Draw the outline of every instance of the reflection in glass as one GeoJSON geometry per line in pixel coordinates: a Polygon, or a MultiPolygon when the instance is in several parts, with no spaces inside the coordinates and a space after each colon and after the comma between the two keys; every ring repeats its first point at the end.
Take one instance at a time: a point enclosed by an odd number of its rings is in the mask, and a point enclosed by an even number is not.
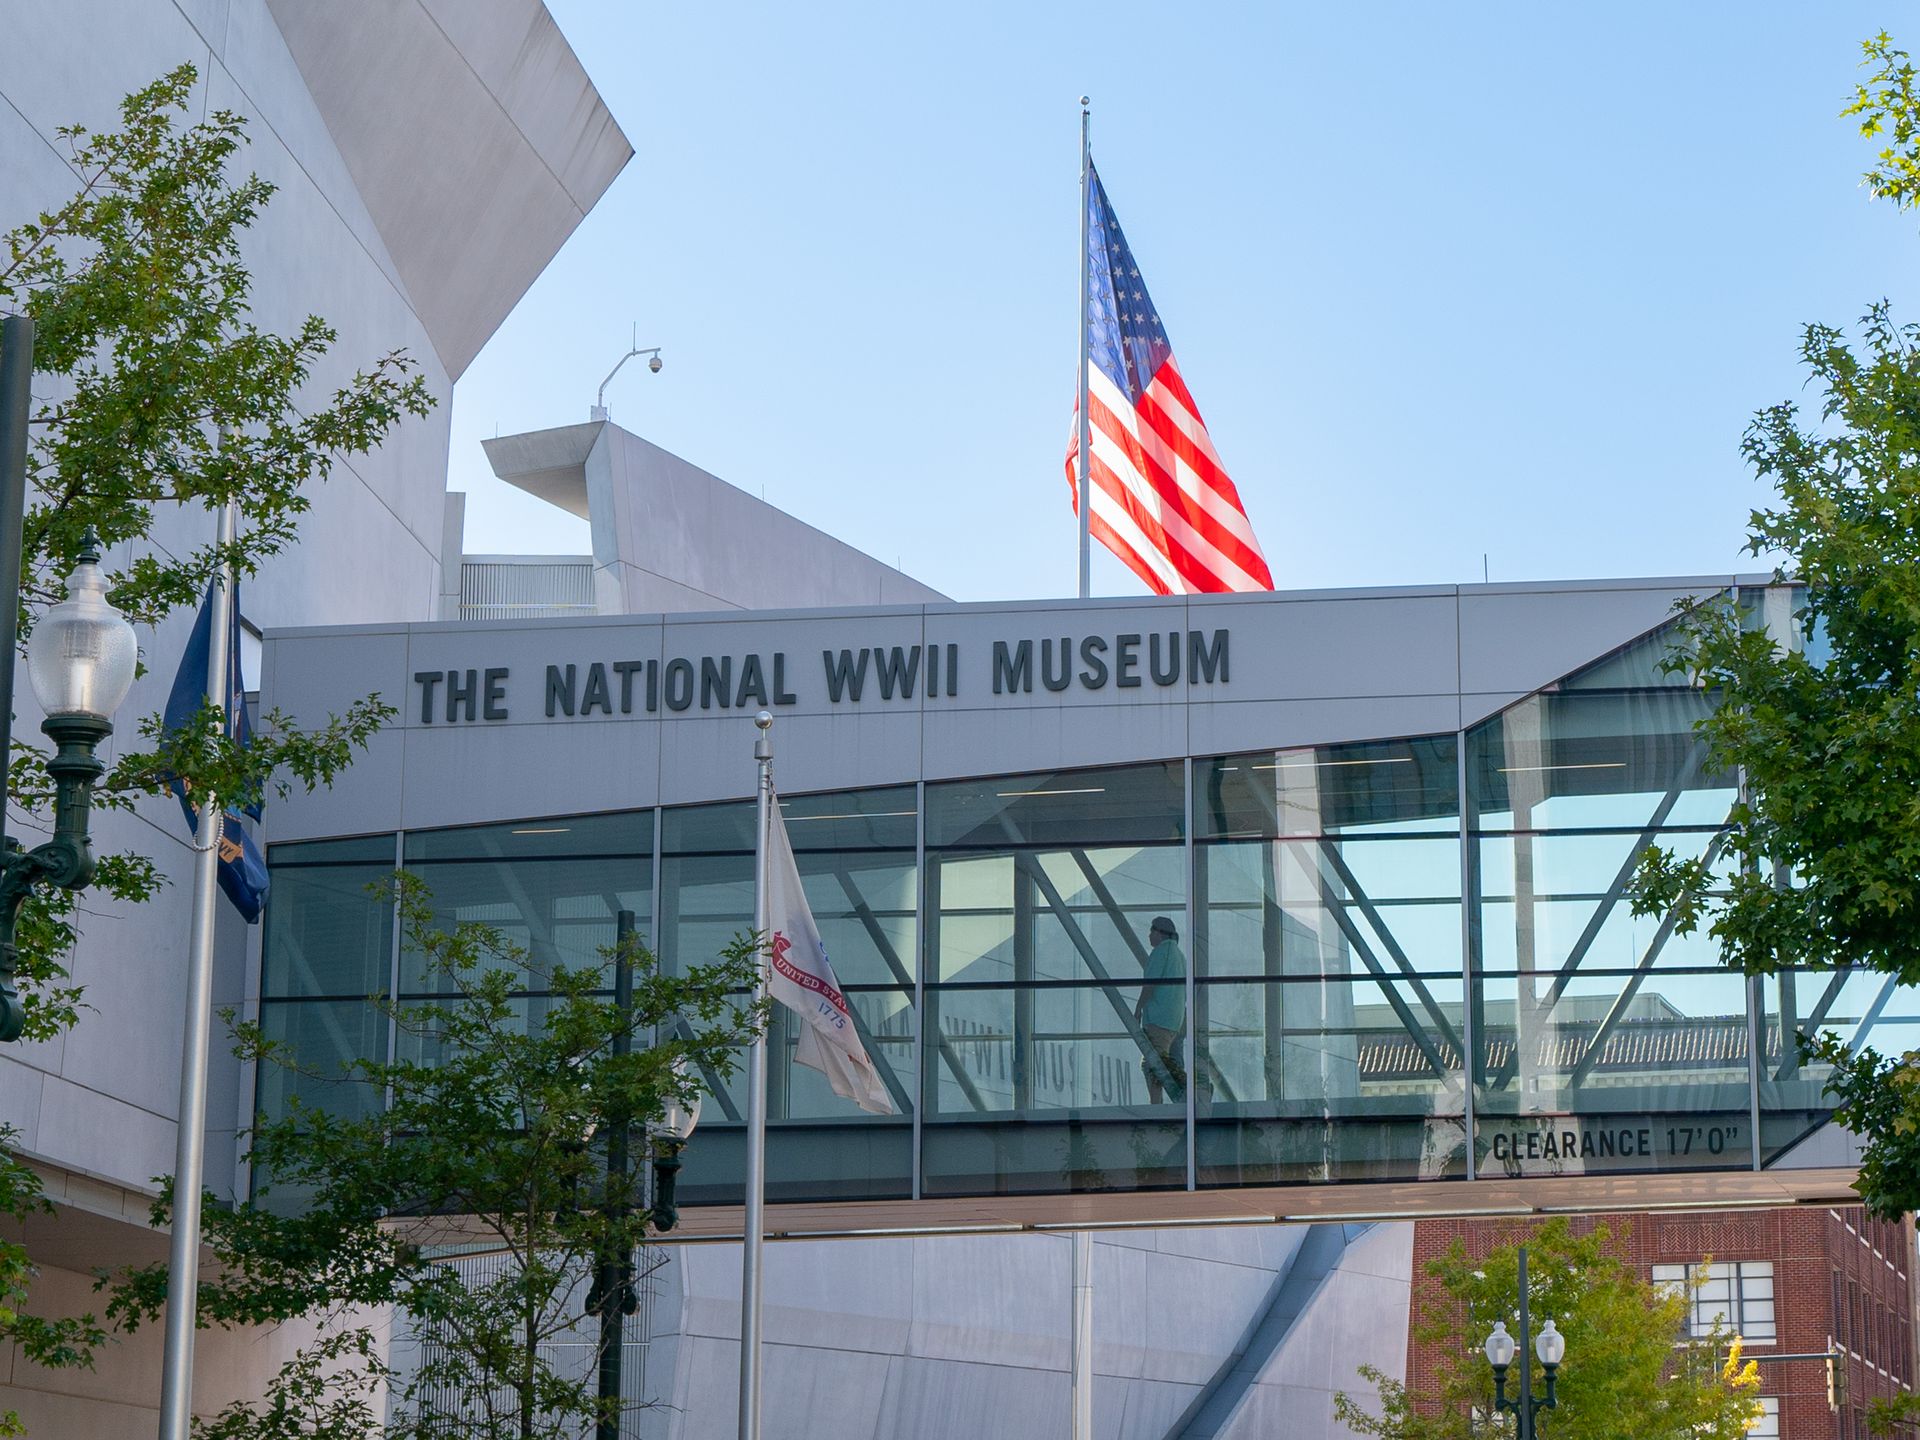
{"type": "Polygon", "coordinates": [[[1464,1167],[1460,841],[1455,737],[1439,736],[1196,763],[1196,815],[1216,839],[1197,846],[1197,939],[1196,1155],[1202,1184],[1282,1183],[1350,1178],[1439,1178],[1464,1167]]]}
{"type": "MultiPolygon", "coordinates": [[[[796,1062],[800,1023],[784,1007],[774,1006],[768,1029],[769,1195],[787,1198],[884,1198],[912,1193],[911,1126],[916,1103],[914,973],[918,953],[915,791],[907,786],[781,799],[782,813],[811,910],[866,1047],[889,1090],[897,1114],[871,1117],[833,1093],[822,1075],[796,1062]]],[[[754,804],[734,803],[669,810],[663,815],[661,955],[668,968],[713,962],[730,943],[753,932],[754,804]]],[[[711,1073],[702,1078],[716,1102],[703,1113],[699,1143],[688,1147],[680,1186],[689,1203],[739,1203],[744,1177],[745,1055],[729,1078],[711,1073]]]]}
{"type": "Polygon", "coordinates": [[[352,1066],[360,1059],[385,1059],[389,1021],[379,1009],[364,1001],[301,1001],[262,1006],[261,1026],[266,1040],[285,1049],[290,1065],[268,1064],[259,1066],[258,1109],[270,1118],[284,1117],[294,1096],[303,1107],[346,1119],[359,1119],[375,1112],[383,1100],[380,1091],[352,1077],[352,1066]]]}
{"type": "Polygon", "coordinates": [[[928,786],[929,956],[923,1185],[928,1193],[994,1193],[1006,1190],[1184,1184],[1187,1068],[1184,807],[1180,766],[1151,766],[928,786]],[[984,1119],[1019,1119],[1020,1129],[990,1132],[977,1128],[984,1119]]]}
{"type": "Polygon", "coordinates": [[[1885,1057],[1920,1049],[1920,988],[1900,986],[1890,976],[1850,969],[1788,971],[1756,981],[1760,997],[1760,1096],[1762,1161],[1770,1164],[1827,1122],[1833,1104],[1825,1089],[1832,1066],[1806,1056],[1797,1037],[1836,1038],[1855,1052],[1870,1049],[1885,1057]]]}
{"type": "MultiPolygon", "coordinates": [[[[651,926],[651,812],[607,816],[575,817],[409,834],[406,841],[407,870],[426,886],[435,930],[449,931],[462,924],[486,925],[518,953],[521,989],[536,992],[548,988],[544,978],[557,969],[607,968],[606,989],[612,986],[608,951],[615,942],[618,912],[633,911],[643,940],[651,926]]],[[[446,978],[425,973],[425,956],[409,943],[402,958],[402,995],[444,993],[450,988],[446,978]]],[[[510,963],[505,954],[484,959],[489,968],[510,963]]]]}
{"type": "Polygon", "coordinates": [[[393,840],[388,836],[383,864],[336,863],[308,866],[276,865],[272,872],[271,900],[266,911],[262,979],[264,997],[349,998],[385,993],[391,982],[394,908],[389,887],[393,868],[393,840]]]}
{"type": "Polygon", "coordinates": [[[1467,771],[1474,828],[1481,830],[1529,830],[1628,827],[1633,829],[1724,824],[1734,796],[1732,777],[1705,770],[1705,745],[1693,731],[1712,703],[1703,693],[1682,688],[1653,691],[1552,693],[1533,695],[1468,732],[1467,771]]]}

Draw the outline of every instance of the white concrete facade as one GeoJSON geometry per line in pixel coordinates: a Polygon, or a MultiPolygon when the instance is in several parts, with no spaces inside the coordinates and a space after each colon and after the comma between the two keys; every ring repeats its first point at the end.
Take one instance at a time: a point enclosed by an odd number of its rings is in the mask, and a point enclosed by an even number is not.
{"type": "MultiPolygon", "coordinates": [[[[324,397],[385,353],[405,349],[437,403],[427,418],[404,420],[374,454],[341,459],[304,518],[300,544],[241,594],[252,625],[429,619],[437,610],[452,382],[626,162],[631,149],[539,0],[409,0],[319,5],[238,0],[23,0],[7,6],[0,52],[0,228],[65,202],[79,185],[57,127],[114,128],[120,99],[184,62],[199,72],[185,124],[224,108],[245,117],[249,143],[235,164],[274,183],[276,195],[244,241],[255,323],[283,334],[318,313],[340,337],[311,379],[309,394],[324,397]]],[[[85,1243],[47,1249],[49,1266],[103,1264],[161,1253],[165,1242],[140,1224],[156,1178],[173,1168],[190,861],[178,807],[167,801],[97,826],[103,852],[133,847],[153,856],[172,883],[135,911],[89,896],[71,969],[90,1007],[66,1037],[0,1054],[0,1121],[17,1127],[21,1148],[46,1170],[64,1222],[84,1223],[85,1243]]],[[[104,1355],[97,1377],[0,1368],[0,1405],[19,1409],[33,1436],[151,1434],[159,1336],[146,1333],[104,1355]]],[[[206,1182],[226,1194],[237,1184],[235,1135],[252,1102],[241,1072],[216,1038],[206,1182]]],[[[122,713],[123,733],[162,707],[192,615],[182,613],[140,640],[148,670],[122,713]]],[[[279,1347],[207,1337],[199,1408],[211,1408],[266,1372],[279,1347]]],[[[222,907],[215,1005],[241,1004],[257,966],[255,937],[222,907]]],[[[212,538],[211,514],[162,514],[152,543],[175,554],[212,538]]],[[[37,1293],[78,1306],[89,1302],[86,1280],[50,1268],[37,1293]]],[[[29,701],[15,729],[37,734],[29,701]]]]}
{"type": "MultiPolygon", "coordinates": [[[[765,1440],[971,1440],[983,1434],[1041,1437],[1068,1433],[1071,1239],[1067,1233],[838,1240],[772,1245],[766,1252],[765,1440]]],[[[1339,1257],[1326,1273],[1300,1274],[1307,1227],[1102,1232],[1095,1240],[1095,1433],[1102,1440],[1245,1440],[1346,1435],[1334,1419],[1333,1396],[1342,1391],[1367,1404],[1374,1394],[1356,1372],[1363,1363],[1404,1379],[1413,1226],[1321,1227],[1339,1257]]],[[[724,1440],[734,1434],[733,1400],[738,1366],[739,1250],[734,1244],[676,1247],[653,1277],[655,1330],[646,1358],[646,1385],[660,1403],[641,1416],[644,1440],[724,1440]]]]}

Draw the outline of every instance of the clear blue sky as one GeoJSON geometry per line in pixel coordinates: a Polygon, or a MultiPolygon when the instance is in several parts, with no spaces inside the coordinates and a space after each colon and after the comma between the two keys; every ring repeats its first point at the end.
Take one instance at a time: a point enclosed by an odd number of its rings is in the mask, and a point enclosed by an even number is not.
{"type": "MultiPolygon", "coordinates": [[[[1077,336],[1077,95],[1093,95],[1094,155],[1190,383],[1283,588],[1478,581],[1485,551],[1495,581],[1735,570],[1746,513],[1765,496],[1740,459],[1739,437],[1756,407],[1803,393],[1794,347],[1804,321],[1852,322],[1875,297],[1919,320],[1920,221],[1869,200],[1857,184],[1870,149],[1837,114],[1857,76],[1858,41],[1885,25],[1920,47],[1910,11],[1847,4],[1345,5],[680,5],[548,0],[637,155],[458,385],[451,483],[470,492],[469,551],[585,551],[585,526],[491,480],[480,438],[581,420],[637,320],[642,343],[666,347],[663,374],[629,364],[608,396],[617,422],[963,600],[1071,594],[1075,537],[1061,465],[1070,422],[1077,336]]],[[[1096,550],[1096,593],[1140,594],[1139,582],[1096,550]]]]}

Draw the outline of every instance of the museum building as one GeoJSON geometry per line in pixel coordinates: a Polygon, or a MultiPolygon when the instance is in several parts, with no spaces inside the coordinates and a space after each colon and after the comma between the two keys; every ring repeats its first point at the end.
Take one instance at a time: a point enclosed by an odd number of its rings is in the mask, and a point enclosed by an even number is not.
{"type": "MultiPolygon", "coordinates": [[[[792,1235],[1795,1202],[1847,1197],[1854,1154],[1793,1038],[1799,1030],[1901,1048],[1912,1045],[1913,997],[1874,976],[1812,970],[1750,980],[1722,969],[1711,938],[1632,905],[1636,858],[1651,844],[1715,863],[1737,778],[1711,770],[1693,728],[1710,699],[1666,669],[1677,605],[1730,603],[1791,641],[1794,592],[1763,580],[1720,577],[1025,604],[910,603],[860,608],[469,621],[268,632],[261,701],[310,723],[373,691],[401,712],[334,789],[275,806],[258,1016],[315,1073],[256,1076],[259,1109],[278,1114],[291,1098],[352,1111],[381,1098],[329,1073],[404,1042],[380,1001],[428,998],[419,963],[378,883],[400,866],[426,883],[438,921],[490,924],[524,953],[526,1016],[539,1018],[546,969],[602,963],[623,909],[669,968],[709,960],[753,923],[753,712],[772,711],[776,785],[815,916],[897,1113],[866,1116],[792,1061],[797,1034],[775,1017],[770,1087],[769,1224],[792,1235]],[[1177,1053],[1163,1058],[1142,1030],[1138,1007],[1154,917],[1172,920],[1185,964],[1177,1053]]],[[[742,1075],[705,1077],[710,1096],[681,1181],[687,1234],[737,1235],[744,1157],[742,1075]]]]}

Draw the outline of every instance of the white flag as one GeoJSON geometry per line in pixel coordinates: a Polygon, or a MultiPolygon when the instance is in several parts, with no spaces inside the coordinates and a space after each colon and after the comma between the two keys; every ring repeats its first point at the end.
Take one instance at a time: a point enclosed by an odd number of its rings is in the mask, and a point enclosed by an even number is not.
{"type": "Polygon", "coordinates": [[[873,1114],[896,1114],[887,1089],[859,1037],[807,903],[785,826],[776,803],[772,810],[766,870],[770,993],[804,1020],[795,1059],[825,1075],[834,1092],[873,1114]]]}

